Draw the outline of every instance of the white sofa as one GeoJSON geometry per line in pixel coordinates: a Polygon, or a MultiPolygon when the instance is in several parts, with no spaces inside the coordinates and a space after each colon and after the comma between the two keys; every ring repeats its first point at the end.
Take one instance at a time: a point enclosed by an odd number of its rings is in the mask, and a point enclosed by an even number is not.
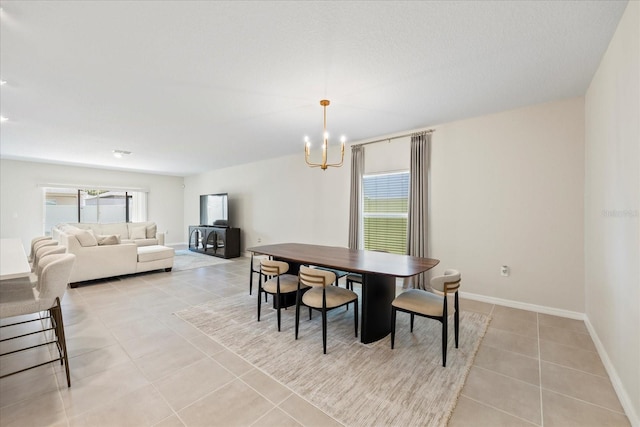
{"type": "Polygon", "coordinates": [[[52,237],[67,248],[67,252],[75,254],[76,258],[70,280],[73,288],[75,283],[84,281],[162,269],[169,271],[173,268],[174,254],[174,249],[164,246],[164,233],[158,233],[156,224],[152,222],[97,224],[92,223],[70,224],[58,224],[52,230],[52,237]]]}

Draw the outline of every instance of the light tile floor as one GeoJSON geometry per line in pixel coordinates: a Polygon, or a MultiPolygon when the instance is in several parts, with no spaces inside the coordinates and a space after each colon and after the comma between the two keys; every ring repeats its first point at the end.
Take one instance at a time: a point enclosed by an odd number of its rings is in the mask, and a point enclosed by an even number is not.
{"type": "MultiPolygon", "coordinates": [[[[48,365],[0,380],[0,426],[144,426],[339,426],[340,423],[171,313],[216,298],[248,292],[249,260],[241,257],[231,263],[172,273],[157,272],[100,282],[68,290],[63,301],[63,308],[73,387],[68,389],[61,365],[48,365]]],[[[629,425],[583,322],[466,300],[462,300],[461,309],[489,313],[493,317],[450,422],[450,426],[621,426],[629,425]]],[[[19,356],[3,357],[0,372],[5,373],[36,360],[43,360],[43,350],[33,350],[19,356]]],[[[29,338],[35,344],[40,338],[29,338]]]]}

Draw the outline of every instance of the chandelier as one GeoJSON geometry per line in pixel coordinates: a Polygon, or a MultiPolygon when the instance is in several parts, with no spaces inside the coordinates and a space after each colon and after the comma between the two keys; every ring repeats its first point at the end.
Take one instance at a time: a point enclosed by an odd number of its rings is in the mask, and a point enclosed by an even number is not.
{"type": "Polygon", "coordinates": [[[328,140],[329,136],[326,125],[326,107],[330,104],[330,100],[321,100],[320,103],[324,110],[323,131],[322,158],[322,163],[314,163],[310,161],[310,153],[311,143],[309,137],[305,135],[305,162],[311,167],[319,167],[323,170],[325,170],[329,167],[341,167],[343,164],[345,143],[346,139],[344,135],[340,137],[341,145],[341,155],[339,163],[327,163],[328,151],[328,140]]]}

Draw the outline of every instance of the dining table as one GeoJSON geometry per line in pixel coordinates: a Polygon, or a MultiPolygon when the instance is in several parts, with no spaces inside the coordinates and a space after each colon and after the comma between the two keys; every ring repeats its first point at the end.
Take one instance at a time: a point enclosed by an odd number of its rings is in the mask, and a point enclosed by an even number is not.
{"type": "Polygon", "coordinates": [[[31,273],[31,268],[21,240],[18,238],[2,238],[0,241],[0,280],[5,280],[26,277],[31,273]]]}
{"type": "Polygon", "coordinates": [[[419,257],[383,252],[364,250],[358,250],[341,247],[298,243],[281,243],[253,247],[246,249],[255,254],[267,255],[279,260],[287,261],[290,266],[289,272],[297,275],[300,265],[310,265],[362,274],[361,317],[361,329],[360,338],[362,343],[370,343],[380,340],[389,334],[391,330],[391,306],[396,293],[396,278],[407,278],[428,271],[440,262],[436,259],[419,257]]]}

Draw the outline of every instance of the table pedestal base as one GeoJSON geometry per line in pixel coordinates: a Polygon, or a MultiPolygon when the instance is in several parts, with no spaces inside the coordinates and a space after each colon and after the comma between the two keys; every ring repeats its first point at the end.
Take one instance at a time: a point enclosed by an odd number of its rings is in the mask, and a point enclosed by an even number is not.
{"type": "Polygon", "coordinates": [[[395,297],[395,277],[391,276],[372,274],[364,274],[362,286],[362,304],[361,327],[361,343],[371,343],[379,340],[388,335],[391,331],[391,305],[395,297]]]}

